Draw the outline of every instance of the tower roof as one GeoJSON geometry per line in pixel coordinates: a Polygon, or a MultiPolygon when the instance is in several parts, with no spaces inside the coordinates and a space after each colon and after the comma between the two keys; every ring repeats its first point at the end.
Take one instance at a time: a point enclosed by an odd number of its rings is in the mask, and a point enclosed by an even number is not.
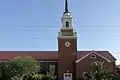
{"type": "Polygon", "coordinates": [[[65,0],[65,12],[63,13],[69,13],[68,6],[68,2],[69,1],[65,0]]]}

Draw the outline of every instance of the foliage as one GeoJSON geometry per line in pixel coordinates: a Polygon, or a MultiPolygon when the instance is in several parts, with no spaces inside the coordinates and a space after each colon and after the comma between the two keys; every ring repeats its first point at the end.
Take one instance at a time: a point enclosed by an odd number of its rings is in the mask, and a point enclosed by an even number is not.
{"type": "Polygon", "coordinates": [[[116,76],[112,79],[115,80],[120,80],[120,76],[116,76]]]}
{"type": "Polygon", "coordinates": [[[54,75],[50,73],[46,74],[32,74],[24,76],[24,79],[22,80],[56,80],[57,77],[54,75]]]}
{"type": "Polygon", "coordinates": [[[12,80],[16,80],[17,77],[17,80],[22,79],[25,75],[29,75],[31,73],[37,73],[40,69],[40,64],[38,64],[38,62],[34,59],[32,57],[26,56],[18,56],[20,57],[16,57],[10,60],[9,61],[9,62],[2,64],[1,67],[0,71],[2,72],[1,76],[4,77],[8,78],[3,80],[6,80],[11,78],[12,80]]]}
{"type": "Polygon", "coordinates": [[[106,80],[104,79],[108,80],[111,80],[113,77],[112,72],[110,71],[111,70],[105,67],[104,66],[104,62],[98,61],[96,62],[94,62],[92,66],[92,71],[85,74],[84,77],[85,80],[106,80]]]}
{"type": "Polygon", "coordinates": [[[49,72],[48,72],[46,76],[50,79],[48,80],[56,80],[57,78],[58,77],[53,74],[49,72]]]}
{"type": "Polygon", "coordinates": [[[7,62],[1,62],[0,65],[0,80],[7,80],[10,76],[12,74],[9,74],[9,68],[7,64],[7,62]]]}
{"type": "Polygon", "coordinates": [[[40,70],[41,70],[40,65],[36,60],[31,57],[27,56],[18,56],[20,57],[16,57],[12,59],[7,62],[2,62],[0,65],[0,80],[56,80],[57,77],[51,73],[43,74],[39,74],[40,70]]]}

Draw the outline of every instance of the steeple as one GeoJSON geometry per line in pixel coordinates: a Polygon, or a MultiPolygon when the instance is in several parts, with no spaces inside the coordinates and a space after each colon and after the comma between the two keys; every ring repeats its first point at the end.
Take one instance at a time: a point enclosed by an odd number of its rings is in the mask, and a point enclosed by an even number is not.
{"type": "Polygon", "coordinates": [[[68,0],[65,0],[65,9],[62,16],[62,27],[65,28],[72,28],[72,18],[71,14],[68,9],[68,0]]]}
{"type": "Polygon", "coordinates": [[[69,1],[65,0],[65,12],[63,13],[69,13],[68,8],[68,2],[69,1]]]}
{"type": "Polygon", "coordinates": [[[62,22],[62,26],[60,32],[58,34],[58,38],[75,38],[76,40],[77,35],[76,37],[76,33],[73,28],[72,23],[72,16],[68,9],[68,0],[65,0],[65,9],[62,15],[61,22],[62,22]]]}
{"type": "Polygon", "coordinates": [[[58,33],[58,55],[59,59],[58,64],[58,80],[64,80],[66,78],[66,74],[65,74],[67,70],[69,73],[72,73],[68,75],[70,76],[68,77],[72,78],[69,80],[74,80],[76,79],[75,72],[76,71],[75,66],[73,66],[75,61],[76,61],[77,58],[76,57],[77,53],[76,55],[77,51],[77,35],[73,28],[72,23],[72,18],[71,14],[68,9],[68,3],[67,1],[69,0],[64,0],[65,2],[65,6],[64,10],[65,9],[62,15],[61,22],[62,22],[62,26],[59,32],[58,33]],[[72,74],[72,76],[70,75],[72,74]],[[67,65],[64,65],[65,64],[67,65]]]}

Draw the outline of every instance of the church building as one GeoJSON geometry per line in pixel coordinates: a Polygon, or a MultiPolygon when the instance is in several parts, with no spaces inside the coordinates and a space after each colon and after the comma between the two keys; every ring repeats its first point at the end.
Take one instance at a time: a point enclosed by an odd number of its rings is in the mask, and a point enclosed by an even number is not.
{"type": "Polygon", "coordinates": [[[8,60],[14,57],[21,56],[31,56],[37,60],[41,63],[41,67],[43,68],[43,72],[45,71],[49,71],[54,73],[58,75],[58,80],[66,80],[64,79],[71,80],[80,80],[82,77],[84,72],[87,72],[91,70],[91,63],[95,61],[105,61],[107,65],[111,70],[115,71],[116,66],[115,63],[116,59],[110,52],[106,51],[93,51],[95,50],[87,51],[77,51],[77,31],[76,33],[72,24],[73,23],[72,21],[73,19],[71,14],[69,10],[68,9],[68,2],[69,1],[65,0],[65,9],[64,11],[61,19],[62,23],[62,27],[61,27],[59,32],[58,33],[58,38],[57,36],[58,42],[58,51],[0,51],[0,60],[3,61],[8,60]],[[66,78],[70,77],[69,78],[69,79],[66,78]]]}

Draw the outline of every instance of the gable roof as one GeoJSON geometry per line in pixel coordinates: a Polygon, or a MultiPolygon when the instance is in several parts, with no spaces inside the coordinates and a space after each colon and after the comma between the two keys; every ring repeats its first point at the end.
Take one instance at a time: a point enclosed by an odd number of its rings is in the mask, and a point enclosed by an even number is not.
{"type": "Polygon", "coordinates": [[[76,62],[78,62],[89,55],[93,53],[94,53],[102,58],[103,58],[108,61],[112,61],[110,60],[115,61],[116,61],[116,59],[113,55],[112,57],[112,53],[111,55],[108,51],[80,51],[79,53],[78,51],[77,58],[76,62]]]}
{"type": "MultiPolygon", "coordinates": [[[[110,52],[106,51],[94,51],[95,52],[98,54],[99,54],[107,58],[109,58],[109,57],[114,60],[116,60],[116,59],[110,52]]],[[[91,52],[93,51],[91,51],[78,51],[77,54],[78,52],[77,57],[78,59],[82,57],[91,52]]]]}
{"type": "MultiPolygon", "coordinates": [[[[49,61],[54,60],[58,60],[58,51],[0,51],[0,60],[8,60],[14,57],[19,56],[31,56],[36,59],[39,60],[51,60],[49,61]]],[[[116,60],[116,58],[111,55],[108,51],[95,51],[96,53],[101,55],[107,58],[109,57],[113,60],[116,60]]],[[[77,54],[77,59],[79,59],[86,55],[90,53],[92,51],[78,51],[77,54]]]]}

